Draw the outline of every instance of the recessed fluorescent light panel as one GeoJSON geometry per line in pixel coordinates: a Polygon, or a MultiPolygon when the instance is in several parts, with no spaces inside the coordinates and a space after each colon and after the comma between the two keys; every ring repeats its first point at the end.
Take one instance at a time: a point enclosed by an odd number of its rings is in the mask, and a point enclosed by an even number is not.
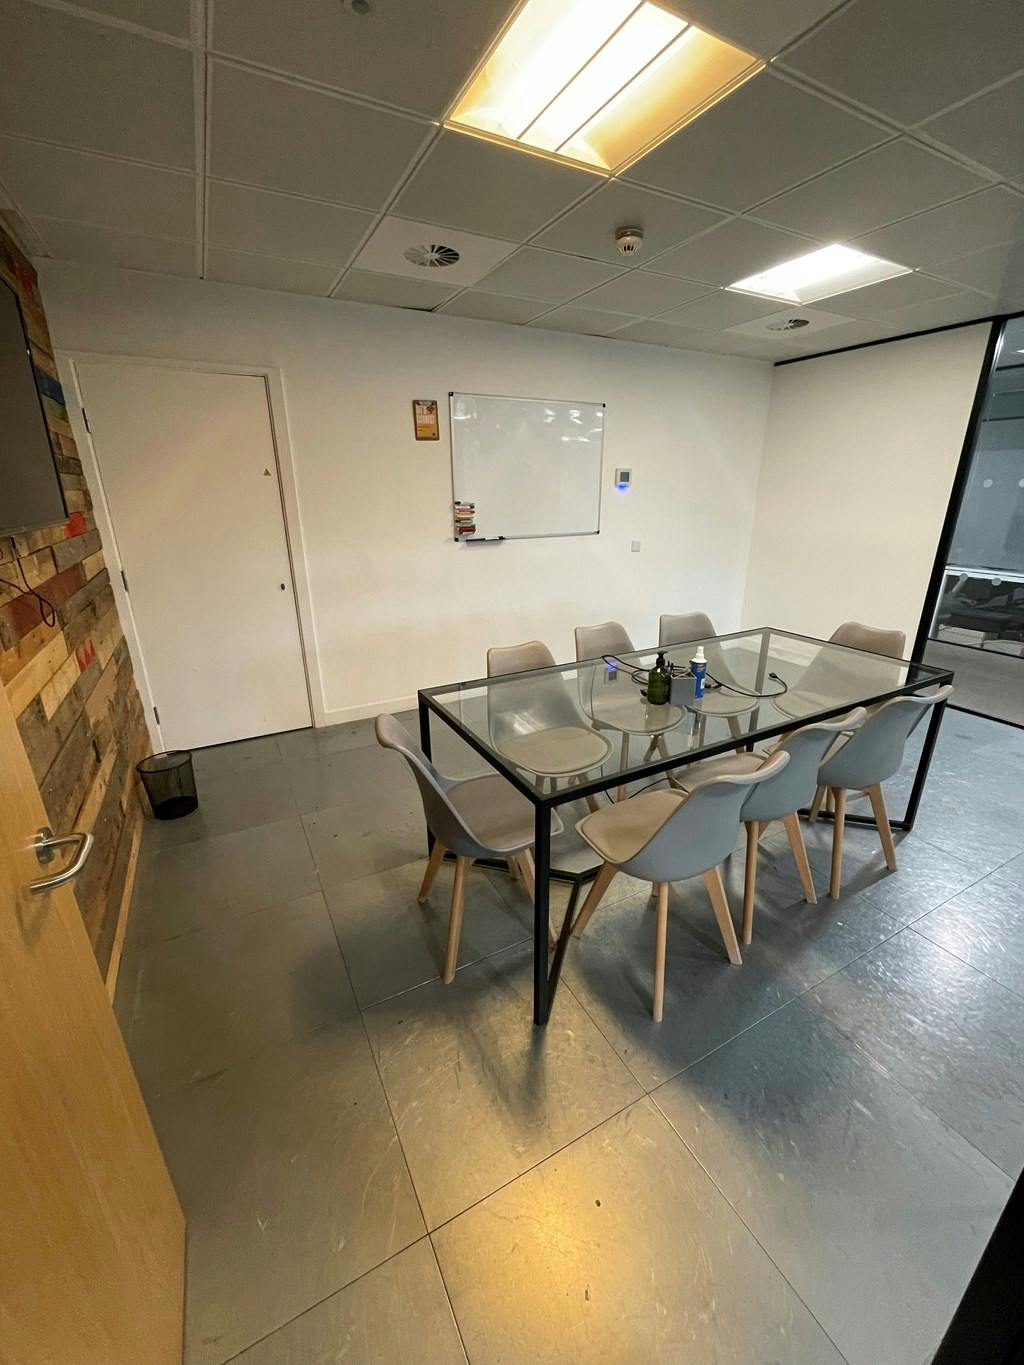
{"type": "Polygon", "coordinates": [[[832,244],[728,285],[729,290],[800,304],[810,304],[829,297],[912,272],[911,268],[875,257],[840,244],[832,244]]]}
{"type": "Polygon", "coordinates": [[[758,58],[700,30],[653,0],[525,0],[499,41],[475,72],[446,120],[446,126],[498,140],[604,172],[618,172],[761,69],[764,63],[758,58]]]}

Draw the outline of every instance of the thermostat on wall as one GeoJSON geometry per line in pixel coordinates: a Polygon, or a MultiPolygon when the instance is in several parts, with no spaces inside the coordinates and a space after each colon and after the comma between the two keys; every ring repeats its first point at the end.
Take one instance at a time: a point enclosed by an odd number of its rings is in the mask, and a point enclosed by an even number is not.
{"type": "Polygon", "coordinates": [[[631,469],[627,468],[618,468],[615,472],[615,485],[618,490],[622,491],[630,488],[632,479],[631,469]]]}

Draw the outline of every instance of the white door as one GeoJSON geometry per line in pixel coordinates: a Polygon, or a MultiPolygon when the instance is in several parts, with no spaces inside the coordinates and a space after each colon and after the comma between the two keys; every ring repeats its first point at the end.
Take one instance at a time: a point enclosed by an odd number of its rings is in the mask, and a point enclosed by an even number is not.
{"type": "Polygon", "coordinates": [[[263,377],[88,361],[77,365],[81,392],[128,591],[146,675],[166,747],[192,748],[308,726],[311,718],[284,523],[267,389],[263,377]]]}

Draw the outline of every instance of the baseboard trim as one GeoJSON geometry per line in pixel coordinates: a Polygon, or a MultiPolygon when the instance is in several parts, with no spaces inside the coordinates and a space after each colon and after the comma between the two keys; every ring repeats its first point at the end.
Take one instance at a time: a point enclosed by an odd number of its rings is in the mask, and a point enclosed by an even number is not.
{"type": "Polygon", "coordinates": [[[411,710],[417,707],[417,698],[415,694],[411,696],[394,698],[366,705],[334,709],[325,709],[323,723],[326,726],[372,718],[382,714],[411,710]]]}
{"type": "Polygon", "coordinates": [[[130,911],[144,822],[140,812],[132,836],[132,840],[118,914],[116,929],[105,979],[105,983],[109,999],[113,1002],[130,911]]]}

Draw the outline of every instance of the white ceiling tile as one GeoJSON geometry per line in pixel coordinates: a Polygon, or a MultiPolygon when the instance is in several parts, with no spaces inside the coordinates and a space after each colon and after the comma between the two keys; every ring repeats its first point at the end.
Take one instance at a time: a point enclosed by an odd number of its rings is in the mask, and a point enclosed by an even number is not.
{"type": "Polygon", "coordinates": [[[523,241],[599,182],[593,174],[551,160],[454,131],[444,131],[425,157],[395,205],[394,211],[403,215],[506,238],[523,241]]]}
{"type": "Polygon", "coordinates": [[[1024,180],[1024,74],[926,123],[922,131],[939,142],[1011,179],[1024,180]]]}
{"type": "Polygon", "coordinates": [[[206,279],[285,292],[326,296],[339,272],[335,266],[243,253],[211,246],[207,248],[206,279]]]}
{"type": "Polygon", "coordinates": [[[565,301],[612,278],[618,273],[615,269],[596,261],[525,246],[479,282],[484,290],[530,298],[543,298],[553,302],[565,301]]]}
{"type": "Polygon", "coordinates": [[[1019,0],[897,0],[858,0],[841,11],[784,56],[783,65],[901,123],[914,124],[1024,68],[1024,27],[1019,0]]]}
{"type": "Polygon", "coordinates": [[[766,72],[739,88],[628,169],[627,178],[733,210],[746,209],[892,136],[878,127],[766,72]]]}
{"type": "Polygon", "coordinates": [[[999,298],[1024,285],[1024,237],[1020,240],[981,251],[959,256],[934,266],[934,273],[940,277],[999,298]]]}
{"type": "Polygon", "coordinates": [[[649,317],[704,296],[710,292],[710,286],[649,271],[632,270],[600,286],[579,300],[580,304],[642,317],[649,317]]]}
{"type": "Polygon", "coordinates": [[[0,207],[0,224],[28,256],[48,256],[49,252],[38,233],[25,218],[13,210],[0,207]]]}
{"type": "Polygon", "coordinates": [[[628,340],[664,346],[676,349],[683,349],[721,353],[736,353],[742,348],[746,339],[727,337],[723,334],[688,328],[656,319],[636,322],[615,333],[615,340],[628,340]]]}
{"type": "Polygon", "coordinates": [[[986,186],[991,182],[907,140],[899,139],[870,151],[758,207],[757,214],[760,219],[828,241],[843,241],[986,186]]]}
{"type": "Polygon", "coordinates": [[[0,137],[0,176],[25,214],[37,214],[137,233],[185,239],[195,236],[194,177],[189,174],[13,138],[0,137]]]}
{"type": "Polygon", "coordinates": [[[671,310],[663,314],[662,320],[700,329],[722,330],[744,322],[777,312],[780,302],[722,290],[693,303],[671,310]]]}
{"type": "Polygon", "coordinates": [[[662,0],[666,8],[672,9],[695,24],[764,57],[771,57],[833,10],[841,0],[761,0],[760,4],[748,0],[662,0]]]}
{"type": "Polygon", "coordinates": [[[530,326],[534,327],[597,336],[605,336],[616,331],[630,320],[620,313],[610,313],[569,304],[535,320],[530,326]]]}
{"type": "Polygon", "coordinates": [[[651,263],[649,268],[656,271],[723,286],[796,257],[817,246],[817,242],[745,219],[733,219],[710,232],[662,256],[651,263]]]}
{"type": "Polygon", "coordinates": [[[1024,237],[1024,196],[1002,187],[993,187],[962,200],[958,200],[856,239],[855,245],[874,254],[911,266],[929,268],[951,258],[1024,237]]]}
{"type": "Polygon", "coordinates": [[[454,291],[453,287],[393,275],[377,274],[360,270],[348,270],[332,297],[351,301],[423,310],[431,310],[451,297],[454,291]]]}
{"type": "Polygon", "coordinates": [[[895,335],[903,335],[912,332],[953,325],[962,322],[990,316],[993,310],[984,296],[964,293],[937,300],[926,300],[904,307],[891,310],[885,316],[885,322],[895,335]]]}
{"type": "Polygon", "coordinates": [[[444,314],[476,319],[517,324],[525,323],[551,307],[547,301],[494,294],[477,290],[466,290],[437,310],[444,314]]]}
{"type": "Polygon", "coordinates": [[[380,208],[430,132],[428,124],[238,68],[213,62],[212,80],[210,173],[215,176],[361,207],[380,208]]]}
{"type": "Polygon", "coordinates": [[[799,358],[807,354],[806,348],[801,348],[791,341],[757,341],[748,337],[742,346],[735,351],[735,355],[742,358],[761,360],[776,364],[785,360],[799,358]]]}
{"type": "Polygon", "coordinates": [[[373,3],[368,14],[360,15],[336,0],[215,0],[212,44],[215,49],[327,85],[437,116],[443,112],[508,14],[510,0],[418,0],[414,3],[373,3]]]}
{"type": "Polygon", "coordinates": [[[167,274],[196,276],[196,248],[194,244],[131,234],[40,217],[34,221],[55,258],[71,261],[167,274]]]}
{"type": "Polygon", "coordinates": [[[13,133],[186,169],[194,165],[194,125],[192,95],[192,55],[188,50],[19,0],[0,0],[0,28],[9,57],[0,86],[0,132],[13,133]]]}
{"type": "Polygon", "coordinates": [[[640,187],[613,181],[606,185],[536,238],[538,245],[624,266],[633,266],[723,220],[722,214],[660,195],[640,187]],[[643,228],[644,245],[636,256],[624,257],[615,244],[615,231],[626,226],[643,228]]]}
{"type": "Polygon", "coordinates": [[[181,38],[188,38],[190,33],[190,0],[78,0],[82,7],[98,14],[124,20],[140,26],[181,38]]]}
{"type": "Polygon", "coordinates": [[[887,321],[890,310],[906,307],[919,302],[932,301],[961,292],[954,286],[918,273],[911,273],[872,285],[848,291],[819,302],[855,318],[887,321]]]}
{"type": "Polygon", "coordinates": [[[806,352],[815,352],[839,349],[845,347],[885,340],[899,334],[901,329],[891,324],[872,320],[846,320],[839,325],[828,328],[824,335],[819,336],[816,332],[805,339],[802,334],[795,334],[792,339],[793,344],[806,352]]]}
{"type": "Polygon", "coordinates": [[[360,210],[296,198],[250,187],[213,181],[208,188],[208,241],[210,245],[288,259],[343,266],[375,218],[372,214],[360,210]]]}
{"type": "Polygon", "coordinates": [[[383,218],[352,264],[368,271],[396,274],[427,281],[460,287],[474,284],[514,250],[516,243],[387,215],[383,218]],[[456,260],[434,266],[412,258],[405,253],[428,252],[439,247],[458,253],[456,260]]]}
{"type": "Polygon", "coordinates": [[[849,317],[822,309],[793,306],[727,328],[730,334],[752,337],[772,343],[780,342],[802,344],[810,337],[822,332],[834,330],[851,322],[849,317]]]}

